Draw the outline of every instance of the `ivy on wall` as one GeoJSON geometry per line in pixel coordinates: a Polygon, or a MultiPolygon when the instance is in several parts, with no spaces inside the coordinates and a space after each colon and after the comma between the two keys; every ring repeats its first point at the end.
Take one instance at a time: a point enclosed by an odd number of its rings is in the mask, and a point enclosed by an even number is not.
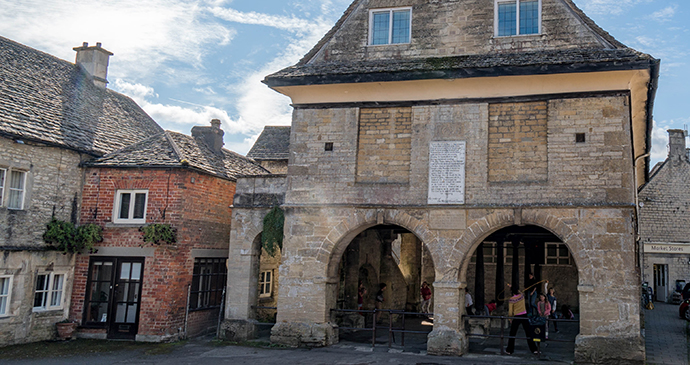
{"type": "Polygon", "coordinates": [[[157,245],[166,244],[171,245],[176,243],[176,230],[167,224],[154,223],[149,225],[140,227],[139,231],[143,232],[143,241],[147,243],[151,243],[157,245]]]}
{"type": "Polygon", "coordinates": [[[84,252],[93,253],[97,252],[94,248],[95,244],[103,241],[102,234],[102,228],[94,224],[88,224],[76,227],[72,223],[59,220],[53,217],[47,225],[46,230],[43,236],[44,241],[55,249],[61,251],[65,254],[70,253],[82,253],[84,252]]]}
{"type": "Polygon", "coordinates": [[[282,249],[283,240],[284,214],[281,208],[277,206],[274,206],[263,219],[263,229],[261,239],[262,248],[271,256],[275,256],[278,251],[282,249]]]}

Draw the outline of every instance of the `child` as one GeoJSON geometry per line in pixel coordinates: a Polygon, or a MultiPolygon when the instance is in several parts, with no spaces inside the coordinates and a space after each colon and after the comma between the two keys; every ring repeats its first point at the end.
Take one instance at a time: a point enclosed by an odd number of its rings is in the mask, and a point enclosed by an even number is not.
{"type": "Polygon", "coordinates": [[[429,284],[425,281],[424,281],[420,290],[423,301],[422,300],[421,311],[423,313],[429,313],[430,301],[432,294],[431,290],[428,285],[429,284]]]}
{"type": "Polygon", "coordinates": [[[574,319],[574,316],[568,305],[564,304],[561,308],[561,318],[570,320],[574,319]]]}
{"type": "MultiPolygon", "coordinates": [[[[553,319],[557,319],[561,317],[560,316],[557,311],[557,299],[555,295],[555,291],[554,288],[548,288],[547,294],[547,298],[551,306],[551,313],[550,317],[553,319]]],[[[558,327],[558,323],[555,321],[553,321],[554,327],[554,332],[557,333],[559,332],[558,327]]]]}
{"type": "Polygon", "coordinates": [[[536,305],[537,307],[538,316],[543,318],[545,319],[549,317],[551,313],[551,307],[550,303],[546,300],[546,296],[543,294],[539,294],[539,299],[536,305]]]}

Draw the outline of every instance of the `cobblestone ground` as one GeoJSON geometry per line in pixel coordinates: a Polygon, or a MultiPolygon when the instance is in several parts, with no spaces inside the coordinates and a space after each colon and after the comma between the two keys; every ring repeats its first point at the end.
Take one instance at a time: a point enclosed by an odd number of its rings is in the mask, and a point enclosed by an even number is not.
{"type": "Polygon", "coordinates": [[[652,310],[645,310],[645,329],[647,365],[688,365],[688,355],[687,322],[679,317],[678,310],[679,306],[665,303],[655,303],[655,308],[652,310]]]}

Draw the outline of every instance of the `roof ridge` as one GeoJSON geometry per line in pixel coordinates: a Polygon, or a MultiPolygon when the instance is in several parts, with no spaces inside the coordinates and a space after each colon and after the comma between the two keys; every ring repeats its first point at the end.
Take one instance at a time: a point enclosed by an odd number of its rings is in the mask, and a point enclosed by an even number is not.
{"type": "Polygon", "coordinates": [[[167,141],[170,143],[174,153],[176,154],[179,162],[182,163],[182,161],[186,159],[179,147],[170,134],[171,131],[167,130],[163,132],[165,136],[167,141]]]}
{"type": "Polygon", "coordinates": [[[607,44],[612,48],[623,48],[632,49],[616,39],[609,33],[599,26],[587,15],[571,0],[561,0],[572,13],[575,16],[582,22],[582,24],[595,34],[596,37],[601,41],[607,44]]]}
{"type": "Polygon", "coordinates": [[[344,12],[340,19],[336,23],[307,54],[300,59],[296,65],[303,65],[309,63],[313,58],[317,56],[326,44],[332,39],[335,34],[350,16],[354,13],[354,9],[361,3],[365,0],[354,0],[350,5],[344,12]]]}

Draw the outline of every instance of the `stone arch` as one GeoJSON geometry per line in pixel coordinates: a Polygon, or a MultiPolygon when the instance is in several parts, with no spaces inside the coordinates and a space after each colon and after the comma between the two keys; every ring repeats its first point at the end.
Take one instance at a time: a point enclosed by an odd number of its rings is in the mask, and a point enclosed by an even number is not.
{"type": "Polygon", "coordinates": [[[378,210],[358,210],[335,226],[321,243],[317,257],[318,261],[327,265],[326,273],[329,278],[337,278],[340,259],[350,243],[356,236],[367,229],[380,224],[391,224],[405,228],[418,237],[423,246],[427,247],[431,255],[434,268],[440,262],[436,248],[438,239],[425,222],[402,211],[380,209],[378,210]]]}
{"type": "Polygon", "coordinates": [[[492,233],[500,229],[513,225],[534,225],[545,229],[551,232],[561,239],[562,243],[566,245],[570,251],[581,281],[583,277],[581,270],[587,258],[582,254],[580,249],[584,247],[581,239],[571,226],[565,223],[563,218],[538,210],[528,211],[516,210],[511,213],[506,211],[496,212],[483,217],[469,226],[458,240],[454,244],[450,262],[457,262],[461,264],[450,268],[448,272],[443,274],[445,279],[452,280],[456,278],[460,282],[465,282],[471,255],[469,253],[474,252],[481,242],[492,233]],[[457,274],[454,270],[458,270],[457,274]]]}

